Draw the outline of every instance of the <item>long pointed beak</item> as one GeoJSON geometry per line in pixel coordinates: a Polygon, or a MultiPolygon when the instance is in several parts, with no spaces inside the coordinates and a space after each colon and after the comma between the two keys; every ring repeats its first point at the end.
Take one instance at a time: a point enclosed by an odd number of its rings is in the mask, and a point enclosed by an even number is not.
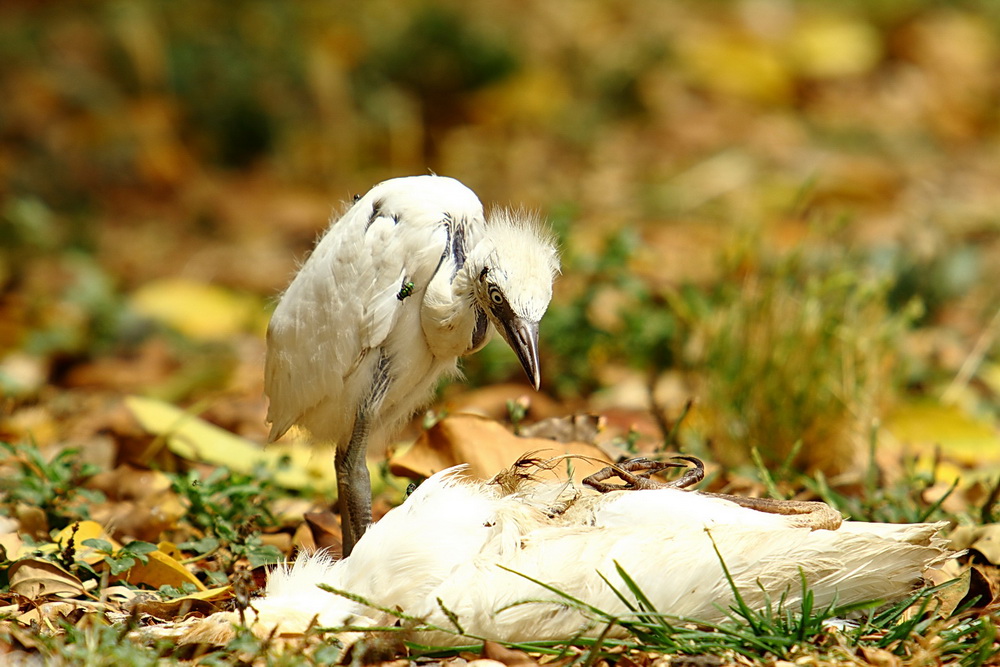
{"type": "Polygon", "coordinates": [[[540,386],[540,372],[538,352],[538,345],[539,323],[517,317],[513,317],[503,323],[503,336],[515,353],[536,392],[540,386]]]}

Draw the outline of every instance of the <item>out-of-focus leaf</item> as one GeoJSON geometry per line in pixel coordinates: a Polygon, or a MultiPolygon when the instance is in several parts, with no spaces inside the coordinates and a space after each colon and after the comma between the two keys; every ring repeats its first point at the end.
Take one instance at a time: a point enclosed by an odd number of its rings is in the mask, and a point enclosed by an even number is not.
{"type": "Polygon", "coordinates": [[[168,278],[147,283],[133,293],[130,300],[131,307],[141,315],[165,324],[196,340],[216,340],[225,339],[248,329],[261,307],[254,299],[246,297],[220,286],[179,278],[168,278]]]}
{"type": "Polygon", "coordinates": [[[157,550],[147,553],[148,560],[145,564],[138,562],[126,572],[122,579],[132,585],[143,584],[156,589],[168,585],[179,588],[185,583],[192,584],[201,591],[207,590],[205,585],[199,580],[179,562],[162,551],[157,550]]]}
{"type": "Polygon", "coordinates": [[[606,420],[602,415],[586,414],[576,414],[563,417],[554,417],[520,428],[519,436],[552,440],[562,443],[576,442],[594,444],[600,432],[604,429],[606,420]]]}
{"type": "Polygon", "coordinates": [[[496,663],[510,667],[537,667],[539,663],[522,650],[514,649],[503,646],[495,642],[488,641],[483,643],[482,654],[483,659],[475,662],[484,664],[496,663]]]}
{"type": "Polygon", "coordinates": [[[39,357],[22,352],[13,352],[0,360],[0,395],[18,398],[23,398],[34,394],[45,385],[48,370],[45,361],[39,357]]]}
{"type": "MultiPolygon", "coordinates": [[[[546,439],[517,437],[501,424],[490,419],[474,415],[453,415],[441,420],[421,435],[412,447],[394,454],[390,459],[390,471],[395,475],[415,478],[426,477],[445,468],[462,463],[468,464],[471,476],[489,479],[518,460],[523,454],[532,453],[538,458],[544,459],[567,454],[580,457],[571,460],[575,479],[579,480],[606,466],[609,462],[601,450],[594,445],[576,442],[562,443],[546,439]]],[[[565,472],[566,464],[559,464],[556,469],[561,473],[565,472]]]]}
{"type": "Polygon", "coordinates": [[[81,580],[55,563],[38,559],[29,558],[20,560],[11,565],[8,571],[9,582],[11,591],[33,600],[49,595],[74,596],[84,593],[85,589],[81,580]]]}
{"type": "Polygon", "coordinates": [[[769,103],[782,103],[790,99],[793,83],[791,73],[784,58],[772,45],[746,35],[721,32],[707,32],[687,36],[678,43],[678,54],[685,70],[692,79],[709,89],[722,94],[769,103]]]}
{"type": "Polygon", "coordinates": [[[995,396],[1000,396],[1000,364],[986,362],[981,365],[978,376],[989,388],[995,396]]]}
{"type": "MultiPolygon", "coordinates": [[[[866,664],[877,665],[880,667],[899,667],[902,663],[901,659],[889,650],[873,646],[859,646],[858,651],[866,664]]],[[[780,661],[780,664],[785,664],[785,661],[780,661]]]]}
{"type": "Polygon", "coordinates": [[[993,565],[1000,565],[1000,524],[989,524],[982,526],[965,526],[957,528],[951,535],[951,547],[957,550],[972,549],[978,552],[993,565]]]}
{"type": "Polygon", "coordinates": [[[316,511],[304,514],[304,520],[312,540],[313,549],[332,549],[338,553],[342,550],[342,532],[339,520],[331,511],[316,511]]]}
{"type": "Polygon", "coordinates": [[[845,16],[830,15],[805,20],[798,26],[791,40],[792,53],[798,70],[807,76],[818,78],[827,78],[864,75],[877,65],[882,55],[882,47],[880,35],[874,27],[866,22],[845,16]]]}
{"type": "Polygon", "coordinates": [[[126,404],[143,428],[150,432],[164,437],[170,450],[182,458],[219,465],[244,474],[250,474],[261,464],[273,473],[275,482],[284,488],[301,489],[310,487],[319,491],[331,491],[335,485],[332,451],[325,455],[321,447],[309,446],[300,442],[274,444],[264,448],[211,424],[172,405],[151,399],[133,396],[126,398],[126,404]]]}
{"type": "Polygon", "coordinates": [[[931,401],[920,401],[903,404],[891,413],[886,420],[885,427],[895,438],[909,446],[929,452],[939,445],[944,457],[969,467],[980,467],[986,464],[1000,465],[1000,433],[996,426],[970,416],[959,407],[931,401]]]}
{"type": "Polygon", "coordinates": [[[143,469],[128,465],[121,465],[113,470],[101,472],[89,481],[88,486],[103,492],[108,502],[91,505],[90,516],[104,525],[114,526],[117,534],[126,534],[140,540],[156,541],[164,531],[172,530],[187,509],[178,496],[172,489],[170,479],[160,471],[143,469]]]}

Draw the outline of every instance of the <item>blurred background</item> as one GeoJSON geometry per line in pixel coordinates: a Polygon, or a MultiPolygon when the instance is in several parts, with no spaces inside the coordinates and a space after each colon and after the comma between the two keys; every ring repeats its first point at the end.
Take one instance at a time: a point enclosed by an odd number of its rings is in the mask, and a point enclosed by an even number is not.
{"type": "MultiPolygon", "coordinates": [[[[1000,469],[1000,310],[1000,5],[989,1],[851,0],[836,3],[783,0],[579,0],[572,2],[287,1],[121,0],[68,3],[5,0],[0,15],[0,438],[83,447],[108,467],[127,456],[135,429],[123,415],[121,396],[137,393],[200,409],[206,418],[257,441],[264,440],[263,331],[275,299],[341,203],[386,178],[431,172],[459,178],[489,205],[522,205],[547,216],[560,236],[565,268],[543,328],[543,392],[531,402],[538,418],[582,410],[601,413],[630,448],[651,448],[662,441],[737,466],[757,447],[766,462],[841,473],[859,470],[875,441],[893,457],[940,445],[948,462],[973,479],[1000,469]]],[[[443,388],[444,408],[476,386],[523,381],[515,359],[501,344],[467,360],[468,383],[443,388]]]]}

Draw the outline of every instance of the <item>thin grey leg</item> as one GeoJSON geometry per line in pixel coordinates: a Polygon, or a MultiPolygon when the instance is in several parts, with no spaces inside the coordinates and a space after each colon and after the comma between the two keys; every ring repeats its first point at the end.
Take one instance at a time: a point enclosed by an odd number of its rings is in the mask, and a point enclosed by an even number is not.
{"type": "Polygon", "coordinates": [[[335,461],[342,531],[343,557],[347,557],[371,523],[371,485],[366,460],[367,444],[369,429],[367,416],[359,410],[349,444],[344,450],[338,449],[335,456],[335,461]]]}

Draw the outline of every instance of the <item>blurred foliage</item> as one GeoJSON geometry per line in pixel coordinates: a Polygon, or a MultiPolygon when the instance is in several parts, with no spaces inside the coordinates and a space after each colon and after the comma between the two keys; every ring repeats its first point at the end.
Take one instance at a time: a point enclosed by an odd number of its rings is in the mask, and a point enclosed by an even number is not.
{"type": "Polygon", "coordinates": [[[89,518],[89,507],[91,503],[104,501],[103,493],[95,490],[83,488],[81,484],[99,471],[98,467],[79,461],[78,451],[67,449],[48,461],[34,446],[15,446],[5,442],[0,442],[3,454],[0,464],[12,469],[0,479],[0,507],[7,515],[16,515],[19,505],[39,509],[45,513],[46,524],[54,529],[61,529],[75,521],[89,518]]]}
{"type": "MultiPolygon", "coordinates": [[[[991,317],[1000,305],[999,166],[994,153],[1000,131],[1000,9],[988,1],[885,0],[834,4],[775,0],[579,2],[569,9],[547,4],[373,1],[362,4],[261,1],[242,3],[96,0],[82,5],[13,2],[0,9],[0,274],[0,385],[16,409],[39,399],[45,387],[140,392],[178,401],[243,401],[228,425],[261,438],[260,337],[267,311],[337,204],[384,178],[429,170],[461,178],[488,202],[523,204],[551,218],[562,240],[564,271],[542,330],[544,387],[560,399],[646,410],[633,386],[655,391],[666,373],[684,378],[659,404],[673,416],[695,398],[687,441],[745,452],[756,445],[769,461],[780,461],[798,441],[804,452],[847,441],[855,458],[871,419],[911,396],[947,399],[986,415],[999,393],[986,371],[1000,356],[991,317]]],[[[521,377],[504,346],[493,343],[464,365],[476,385],[521,377]]]]}
{"type": "Polygon", "coordinates": [[[871,425],[888,405],[899,380],[897,351],[910,324],[921,309],[916,301],[894,313],[887,302],[891,279],[863,274],[864,268],[847,256],[830,257],[818,262],[793,255],[772,266],[728,283],[697,325],[689,342],[693,367],[706,369],[704,396],[709,410],[718,411],[711,421],[720,459],[732,461],[732,451],[744,451],[749,442],[764,456],[765,464],[775,465],[785,460],[799,443],[802,463],[825,470],[851,469],[860,462],[855,453],[864,452],[871,425]]]}
{"type": "MultiPolygon", "coordinates": [[[[410,0],[205,2],[148,0],[35,3],[13,1],[0,4],[0,437],[5,443],[4,509],[41,508],[54,529],[85,516],[95,497],[81,485],[98,468],[136,462],[170,471],[179,466],[117,413],[122,394],[137,393],[187,405],[204,400],[207,420],[254,441],[266,439],[261,373],[266,313],[339,204],[384,178],[432,171],[462,179],[489,205],[523,205],[548,217],[560,238],[564,271],[541,329],[543,390],[560,400],[550,410],[603,412],[631,451],[647,453],[664,439],[727,464],[745,463],[756,449],[763,472],[779,467],[780,494],[803,488],[858,517],[888,520],[967,517],[973,503],[990,516],[989,488],[1000,471],[1000,188],[1000,4],[989,0],[716,0],[579,0],[571,4],[410,0]],[[904,452],[941,445],[929,470],[904,452]],[[815,468],[807,482],[789,468],[815,468]]],[[[258,532],[276,492],[265,480],[222,473],[172,473],[173,491],[189,507],[177,537],[211,564],[198,575],[222,579],[234,562],[274,559],[258,532]]],[[[117,663],[156,660],[121,640],[117,627],[68,624],[64,640],[31,640],[40,654],[117,663]]],[[[511,351],[496,341],[463,363],[471,385],[524,380],[511,351]]],[[[263,642],[245,636],[234,642],[232,660],[283,662],[263,642]]],[[[322,644],[308,660],[323,664],[337,649],[322,644]]]]}

